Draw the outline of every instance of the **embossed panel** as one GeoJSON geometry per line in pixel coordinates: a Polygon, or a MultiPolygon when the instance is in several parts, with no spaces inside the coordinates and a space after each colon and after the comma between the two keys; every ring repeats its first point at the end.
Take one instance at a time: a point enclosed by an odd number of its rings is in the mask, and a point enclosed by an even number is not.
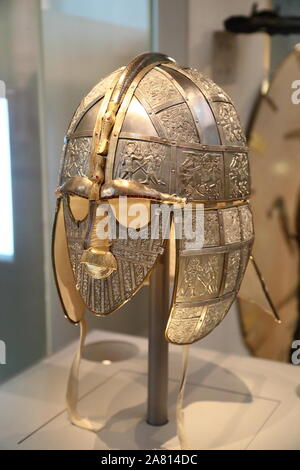
{"type": "Polygon", "coordinates": [[[249,261],[249,257],[251,252],[251,248],[252,246],[251,242],[248,242],[241,247],[241,261],[240,265],[239,276],[237,286],[237,291],[240,287],[240,285],[243,279],[246,268],[249,261]]]}
{"type": "Polygon", "coordinates": [[[199,320],[197,317],[192,319],[185,319],[184,321],[178,320],[173,320],[169,322],[168,327],[166,332],[168,340],[174,343],[178,344],[182,344],[189,343],[193,342],[194,332],[197,326],[199,320]]]}
{"type": "Polygon", "coordinates": [[[187,307],[183,307],[179,304],[173,308],[169,319],[166,331],[166,335],[169,340],[175,343],[179,344],[183,344],[190,343],[195,341],[199,330],[201,327],[206,312],[208,307],[207,306],[187,307]]]}
{"type": "Polygon", "coordinates": [[[192,115],[187,105],[185,103],[172,106],[156,114],[156,115],[160,122],[163,127],[165,133],[165,137],[171,140],[176,142],[180,141],[182,142],[199,143],[199,138],[194,122],[192,115]]]}
{"type": "Polygon", "coordinates": [[[201,299],[207,299],[217,297],[219,291],[223,266],[224,253],[218,253],[214,254],[205,254],[197,256],[185,256],[181,258],[181,263],[179,272],[178,287],[178,293],[176,299],[177,302],[192,302],[201,299]]]}
{"type": "Polygon", "coordinates": [[[202,152],[194,150],[177,149],[178,161],[177,194],[196,200],[202,200],[207,201],[224,199],[224,175],[223,152],[202,152]]]}
{"type": "Polygon", "coordinates": [[[70,139],[66,146],[65,156],[61,174],[60,184],[62,184],[69,178],[77,176],[88,176],[89,164],[89,157],[91,148],[91,144],[92,140],[90,137],[82,137],[80,138],[70,139]]]}
{"type": "Polygon", "coordinates": [[[250,190],[250,174],[249,167],[248,156],[246,152],[235,152],[231,153],[227,152],[229,153],[225,153],[225,165],[227,177],[227,185],[226,198],[231,199],[241,199],[249,196],[250,190]]]}
{"type": "MultiPolygon", "coordinates": [[[[200,222],[204,221],[204,234],[203,247],[211,247],[220,245],[220,228],[218,214],[217,210],[204,210],[204,218],[201,218],[200,222]]],[[[184,238],[181,241],[181,249],[183,250],[190,249],[188,250],[195,249],[199,249],[195,242],[195,248],[191,248],[189,244],[187,244],[191,241],[184,238]]],[[[192,210],[192,229],[194,233],[196,230],[196,219],[195,210],[192,210]]]]}
{"type": "Polygon", "coordinates": [[[238,250],[234,250],[229,252],[227,256],[226,270],[225,279],[224,291],[223,294],[225,294],[231,292],[236,289],[238,277],[240,269],[241,259],[241,253],[239,249],[238,250]]]}
{"type": "Polygon", "coordinates": [[[254,235],[253,228],[253,223],[251,210],[249,206],[250,205],[244,205],[240,207],[240,213],[241,225],[242,237],[244,241],[252,239],[253,235],[254,235]]]}
{"type": "Polygon", "coordinates": [[[219,128],[220,133],[223,137],[223,144],[228,145],[245,145],[246,141],[238,116],[234,107],[232,104],[223,102],[213,102],[212,105],[219,128]]]}
{"type": "Polygon", "coordinates": [[[223,219],[224,235],[225,243],[227,244],[241,242],[240,220],[239,215],[238,208],[231,208],[225,209],[220,211],[223,219]]]}
{"type": "Polygon", "coordinates": [[[159,143],[152,142],[123,139],[119,141],[116,154],[114,172],[113,177],[137,181],[153,188],[159,191],[170,193],[172,192],[171,183],[171,170],[173,166],[170,155],[171,151],[170,147],[159,143]]]}
{"type": "Polygon", "coordinates": [[[216,246],[220,245],[220,229],[218,215],[217,211],[213,210],[206,210],[204,216],[204,246],[208,247],[209,246],[216,246]]]}
{"type": "Polygon", "coordinates": [[[164,76],[159,70],[153,69],[142,79],[137,89],[137,94],[141,94],[151,107],[153,108],[164,105],[171,101],[182,101],[182,97],[176,88],[169,79],[164,76]]]}

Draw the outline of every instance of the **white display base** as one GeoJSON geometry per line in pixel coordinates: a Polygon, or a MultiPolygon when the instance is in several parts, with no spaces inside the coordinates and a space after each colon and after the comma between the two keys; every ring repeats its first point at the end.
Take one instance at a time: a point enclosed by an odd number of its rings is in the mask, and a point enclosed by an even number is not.
{"type": "MultiPolygon", "coordinates": [[[[175,406],[181,371],[181,347],[170,345],[169,416],[169,423],[161,427],[150,426],[145,422],[147,387],[147,340],[135,337],[108,333],[94,330],[88,336],[87,343],[109,340],[127,342],[137,345],[138,353],[134,357],[107,365],[86,360],[81,361],[81,389],[80,411],[82,415],[99,420],[105,420],[105,426],[97,434],[77,428],[69,423],[65,408],[65,396],[66,382],[72,357],[77,346],[76,342],[4,384],[0,388],[0,449],[11,449],[179,449],[176,435],[175,406]]],[[[192,346],[185,398],[185,414],[186,430],[191,447],[195,449],[300,449],[300,371],[298,367],[265,360],[227,355],[192,346]]],[[[114,350],[119,350],[116,342],[114,350]]]]}

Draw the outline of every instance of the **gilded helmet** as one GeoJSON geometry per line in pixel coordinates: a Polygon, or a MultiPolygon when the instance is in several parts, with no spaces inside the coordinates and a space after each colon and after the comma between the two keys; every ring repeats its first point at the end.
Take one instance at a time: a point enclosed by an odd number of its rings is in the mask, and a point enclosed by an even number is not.
{"type": "MultiPolygon", "coordinates": [[[[60,172],[53,236],[53,264],[58,291],[66,315],[73,323],[82,322],[85,310],[103,317],[116,310],[134,295],[153,271],[155,263],[164,251],[166,240],[163,222],[160,217],[154,237],[147,230],[154,213],[151,207],[175,205],[184,209],[188,206],[192,227],[197,221],[197,207],[201,207],[202,227],[200,242],[192,243],[185,232],[176,238],[176,259],[173,293],[165,335],[168,341],[177,344],[190,344],[206,336],[223,320],[236,296],[242,281],[253,243],[252,216],[248,201],[250,186],[248,152],[245,139],[235,107],[226,93],[214,83],[194,69],[180,67],[173,59],[159,53],[148,53],[140,56],[102,80],[83,98],[72,119],[66,135],[60,172]],[[135,237],[99,236],[99,228],[111,208],[109,226],[114,221],[119,233],[129,228],[123,221],[120,206],[125,196],[128,202],[127,215],[135,202],[143,203],[147,209],[147,220],[138,227],[140,235],[135,237]]],[[[180,223],[174,215],[175,234],[180,223]]]]}

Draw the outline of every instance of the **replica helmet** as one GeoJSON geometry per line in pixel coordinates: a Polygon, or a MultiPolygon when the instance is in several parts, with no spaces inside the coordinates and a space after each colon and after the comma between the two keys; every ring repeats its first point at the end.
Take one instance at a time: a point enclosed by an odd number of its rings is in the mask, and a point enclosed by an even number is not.
{"type": "MultiPolygon", "coordinates": [[[[167,340],[176,344],[190,344],[206,336],[223,320],[238,292],[251,251],[253,240],[252,214],[248,202],[250,187],[248,156],[246,142],[235,107],[226,93],[213,82],[195,70],[178,66],[175,61],[162,54],[147,52],[99,82],[81,102],[70,123],[64,144],[53,236],[53,262],[58,291],[67,317],[73,322],[81,322],[86,309],[99,316],[108,315],[129,300],[147,280],[165,247],[164,227],[161,218],[154,236],[100,238],[98,232],[108,206],[114,208],[113,215],[119,231],[126,225],[121,219],[119,197],[127,196],[129,214],[132,202],[141,201],[147,206],[149,218],[139,227],[142,233],[153,215],[151,205],[158,204],[184,206],[201,204],[204,221],[201,244],[192,244],[185,235],[176,240],[176,261],[173,294],[165,335],[167,340]]],[[[191,210],[193,224],[197,218],[191,210]]],[[[175,230],[177,222],[174,216],[175,230]]]]}
{"type": "Polygon", "coordinates": [[[164,250],[164,238],[162,233],[155,239],[127,239],[99,240],[96,235],[97,219],[100,204],[122,196],[171,203],[195,202],[204,204],[204,242],[202,248],[189,249],[184,237],[177,241],[177,255],[174,293],[166,333],[167,339],[173,343],[184,344],[199,340],[215,328],[224,318],[237,294],[249,256],[253,240],[252,214],[247,199],[250,192],[249,164],[246,143],[235,108],[231,100],[218,86],[195,70],[180,67],[171,59],[161,54],[148,53],[136,58],[128,66],[113,73],[103,80],[82,100],[71,121],[66,137],[61,168],[54,236],[54,264],[59,292],[67,317],[74,322],[79,322],[84,306],[96,315],[106,315],[117,309],[137,292],[153,269],[155,262],[164,250]],[[67,252],[63,258],[55,242],[58,228],[65,231],[67,252]],[[73,278],[68,276],[66,283],[59,269],[67,270],[65,257],[69,257],[73,278]]]}

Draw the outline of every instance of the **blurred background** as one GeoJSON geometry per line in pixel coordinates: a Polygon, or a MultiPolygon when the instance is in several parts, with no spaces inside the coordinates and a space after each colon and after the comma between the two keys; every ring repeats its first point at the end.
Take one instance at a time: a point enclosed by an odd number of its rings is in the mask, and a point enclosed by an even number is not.
{"type": "MultiPolygon", "coordinates": [[[[128,62],[138,54],[150,50],[163,52],[175,58],[180,65],[194,67],[208,75],[229,93],[235,103],[245,130],[249,127],[266,73],[265,60],[268,53],[270,73],[290,53],[300,37],[296,34],[270,37],[263,33],[252,34],[224,35],[224,20],[233,15],[249,15],[253,4],[252,0],[141,0],[24,0],[0,0],[0,88],[1,114],[0,169],[2,180],[0,187],[2,216],[0,220],[0,338],[6,345],[6,367],[0,367],[0,381],[4,380],[56,351],[78,336],[78,329],[65,320],[54,284],[51,261],[51,230],[55,205],[54,192],[56,188],[63,140],[69,122],[82,97],[104,76],[128,62]]],[[[138,335],[146,336],[150,286],[145,286],[131,302],[108,318],[90,320],[92,327],[138,335]]],[[[228,353],[251,354],[245,342],[237,306],[235,306],[220,327],[198,345],[228,353]]],[[[282,15],[300,15],[300,3],[295,0],[261,1],[256,2],[259,9],[280,7],[282,15]]]]}

